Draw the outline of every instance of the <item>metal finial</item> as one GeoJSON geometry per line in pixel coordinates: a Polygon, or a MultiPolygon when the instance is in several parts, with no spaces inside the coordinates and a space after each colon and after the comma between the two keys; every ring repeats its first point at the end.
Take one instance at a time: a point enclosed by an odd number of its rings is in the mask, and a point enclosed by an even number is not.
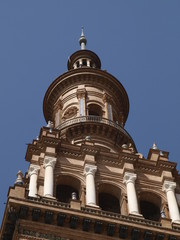
{"type": "Polygon", "coordinates": [[[22,174],[21,170],[19,170],[16,176],[17,176],[17,180],[16,178],[15,184],[22,185],[23,185],[23,172],[22,174]]]}
{"type": "Polygon", "coordinates": [[[84,28],[83,26],[81,32],[81,36],[79,40],[79,41],[81,48],[81,50],[85,50],[85,48],[87,41],[84,34],[84,28]]]}
{"type": "Polygon", "coordinates": [[[77,200],[77,196],[76,192],[72,192],[72,198],[73,200],[77,200]]]}
{"type": "Polygon", "coordinates": [[[159,213],[161,214],[161,218],[166,218],[165,211],[163,210],[159,213]]]}
{"type": "Polygon", "coordinates": [[[155,142],[154,141],[152,148],[152,149],[156,149],[157,151],[158,148],[155,142]]]}
{"type": "Polygon", "coordinates": [[[81,30],[81,37],[85,37],[84,32],[84,27],[82,25],[81,30]]]}

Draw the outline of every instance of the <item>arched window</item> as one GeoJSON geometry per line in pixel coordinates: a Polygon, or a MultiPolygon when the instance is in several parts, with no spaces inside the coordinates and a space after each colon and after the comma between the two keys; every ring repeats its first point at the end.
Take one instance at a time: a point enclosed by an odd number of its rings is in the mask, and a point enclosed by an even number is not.
{"type": "Polygon", "coordinates": [[[147,219],[154,221],[159,221],[160,217],[160,208],[153,203],[152,203],[148,201],[140,201],[140,206],[141,212],[144,218],[147,219]]]}
{"type": "Polygon", "coordinates": [[[87,66],[87,61],[88,60],[84,59],[82,61],[82,66],[87,66]]]}
{"type": "Polygon", "coordinates": [[[72,197],[72,193],[76,193],[76,197],[78,201],[80,197],[80,195],[79,197],[80,189],[80,181],[77,179],[73,177],[69,176],[60,176],[56,185],[56,197],[58,201],[68,203],[71,201],[72,197]]]}
{"type": "Polygon", "coordinates": [[[99,205],[102,209],[102,210],[116,213],[120,213],[120,207],[119,200],[114,196],[108,193],[103,193],[103,192],[99,194],[99,205]]]}
{"type": "Polygon", "coordinates": [[[68,203],[71,201],[72,197],[72,193],[74,193],[75,191],[77,199],[79,199],[78,193],[77,189],[76,189],[73,187],[66,185],[57,185],[56,192],[56,196],[57,200],[61,202],[68,203]]]}
{"type": "Polygon", "coordinates": [[[161,216],[160,214],[161,210],[161,198],[155,194],[153,193],[148,192],[144,192],[140,194],[140,209],[141,213],[145,219],[148,219],[154,221],[159,221],[161,216]]]}
{"type": "Polygon", "coordinates": [[[88,105],[88,107],[89,115],[94,116],[100,116],[101,118],[102,114],[102,109],[99,105],[95,104],[92,104],[88,105]]]}
{"type": "Polygon", "coordinates": [[[116,213],[120,214],[120,200],[119,202],[121,190],[118,188],[112,185],[108,184],[102,184],[98,186],[100,187],[99,188],[98,201],[99,206],[102,210],[116,213]]]}

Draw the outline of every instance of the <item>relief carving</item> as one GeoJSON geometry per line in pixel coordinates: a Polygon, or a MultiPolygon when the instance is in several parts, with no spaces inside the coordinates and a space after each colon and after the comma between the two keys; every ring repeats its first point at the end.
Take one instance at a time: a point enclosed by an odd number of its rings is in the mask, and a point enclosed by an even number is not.
{"type": "Polygon", "coordinates": [[[77,111],[78,111],[77,107],[73,106],[75,107],[71,107],[66,110],[64,114],[62,119],[65,120],[70,118],[78,116],[77,115],[77,111]]]}

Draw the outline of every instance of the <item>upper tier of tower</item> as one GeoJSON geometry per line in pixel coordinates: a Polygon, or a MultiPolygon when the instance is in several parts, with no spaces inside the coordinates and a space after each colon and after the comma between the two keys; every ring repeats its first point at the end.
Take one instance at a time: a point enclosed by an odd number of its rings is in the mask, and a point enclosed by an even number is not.
{"type": "Polygon", "coordinates": [[[68,61],[68,71],[61,75],[51,83],[45,95],[43,107],[46,122],[51,121],[54,125],[57,128],[71,141],[80,143],[89,134],[94,141],[101,142],[107,137],[109,144],[112,140],[111,146],[116,145],[129,144],[134,146],[135,152],[136,150],[135,144],[129,134],[125,131],[124,127],[129,113],[129,100],[126,91],[120,82],[113,76],[106,71],[101,69],[101,62],[98,56],[93,52],[89,50],[86,50],[86,44],[87,42],[83,30],[79,41],[81,49],[71,55],[68,61]],[[102,136],[100,136],[100,132],[102,132],[102,136]],[[81,129],[83,125],[84,130],[81,129]]]}
{"type": "Polygon", "coordinates": [[[79,40],[79,45],[80,43],[81,50],[77,51],[71,55],[68,61],[67,68],[68,66],[68,70],[80,68],[90,67],[93,68],[101,69],[101,62],[98,56],[93,52],[89,50],[86,50],[86,45],[87,41],[85,37],[83,27],[82,30],[81,36],[79,40]]]}

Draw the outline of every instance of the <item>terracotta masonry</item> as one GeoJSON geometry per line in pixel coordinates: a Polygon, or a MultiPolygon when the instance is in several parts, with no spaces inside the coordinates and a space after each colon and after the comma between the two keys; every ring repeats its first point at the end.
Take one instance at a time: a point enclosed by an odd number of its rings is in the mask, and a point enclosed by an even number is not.
{"type": "Polygon", "coordinates": [[[180,240],[180,176],[176,168],[176,163],[168,161],[168,152],[158,149],[155,143],[150,150],[147,159],[138,151],[130,134],[125,130],[125,126],[129,111],[129,100],[126,91],[122,85],[116,78],[106,71],[101,69],[101,61],[95,53],[86,49],[86,40],[83,30],[79,41],[81,49],[70,56],[67,66],[68,70],[52,82],[47,91],[44,98],[43,109],[47,125],[41,128],[38,138],[33,140],[28,146],[25,158],[29,163],[28,171],[23,175],[19,170],[14,186],[9,188],[7,202],[1,227],[0,239],[5,240],[47,239],[58,240],[94,239],[169,240],[180,240]]]}

